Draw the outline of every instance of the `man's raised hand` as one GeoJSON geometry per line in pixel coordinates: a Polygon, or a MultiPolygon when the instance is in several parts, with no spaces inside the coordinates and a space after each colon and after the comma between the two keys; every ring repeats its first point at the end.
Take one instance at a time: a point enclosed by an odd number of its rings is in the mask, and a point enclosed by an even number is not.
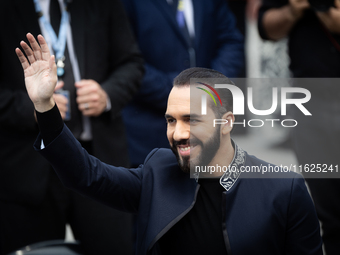
{"type": "Polygon", "coordinates": [[[305,10],[309,8],[310,6],[308,0],[289,0],[289,5],[288,5],[293,19],[296,20],[300,19],[303,15],[305,10]]]}
{"type": "Polygon", "coordinates": [[[27,38],[31,47],[30,47],[23,41],[19,42],[27,57],[27,59],[19,48],[16,48],[15,51],[22,65],[24,71],[26,88],[29,96],[35,107],[38,112],[44,112],[53,108],[55,104],[53,97],[53,93],[57,82],[57,75],[56,71],[57,69],[54,56],[51,56],[46,42],[42,35],[38,35],[38,44],[32,34],[28,33],[27,38]]]}
{"type": "Polygon", "coordinates": [[[340,34],[340,0],[335,0],[334,3],[334,7],[330,7],[328,11],[324,12],[316,12],[316,13],[320,20],[323,24],[331,33],[340,34]]]}

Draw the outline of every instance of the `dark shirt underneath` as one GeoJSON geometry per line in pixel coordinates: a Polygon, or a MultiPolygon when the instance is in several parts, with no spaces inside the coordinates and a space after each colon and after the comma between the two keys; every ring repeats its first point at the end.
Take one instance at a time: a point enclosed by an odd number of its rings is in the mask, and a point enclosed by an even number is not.
{"type": "Polygon", "coordinates": [[[225,219],[222,216],[222,194],[225,190],[219,183],[219,179],[199,179],[200,187],[197,196],[196,202],[193,208],[177,223],[166,233],[160,238],[159,243],[162,255],[185,254],[213,255],[227,254],[226,248],[223,236],[222,223],[225,219]]]}

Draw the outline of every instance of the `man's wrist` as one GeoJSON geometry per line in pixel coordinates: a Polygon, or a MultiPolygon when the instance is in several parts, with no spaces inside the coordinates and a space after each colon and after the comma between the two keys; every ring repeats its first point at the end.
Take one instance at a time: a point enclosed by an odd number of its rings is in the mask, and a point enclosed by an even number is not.
{"type": "Polygon", "coordinates": [[[44,112],[40,112],[36,111],[37,120],[41,135],[45,145],[46,146],[56,138],[61,132],[63,128],[64,124],[59,111],[56,104],[55,103],[51,110],[49,110],[44,112]]]}
{"type": "Polygon", "coordinates": [[[42,101],[36,102],[34,104],[35,110],[40,113],[43,113],[48,111],[52,109],[55,105],[56,104],[52,96],[50,99],[46,101],[42,101]]]}

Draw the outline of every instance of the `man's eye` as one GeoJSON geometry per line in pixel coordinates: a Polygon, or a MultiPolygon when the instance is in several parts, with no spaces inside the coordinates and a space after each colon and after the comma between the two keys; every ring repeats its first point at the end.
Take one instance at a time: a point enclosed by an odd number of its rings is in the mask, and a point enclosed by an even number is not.
{"type": "Polygon", "coordinates": [[[168,119],[166,120],[168,124],[174,123],[176,121],[173,119],[168,119]]]}

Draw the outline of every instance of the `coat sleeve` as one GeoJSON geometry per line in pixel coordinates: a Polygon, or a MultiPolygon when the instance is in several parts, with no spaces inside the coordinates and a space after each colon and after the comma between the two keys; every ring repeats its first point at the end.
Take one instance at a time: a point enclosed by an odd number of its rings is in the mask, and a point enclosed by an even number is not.
{"type": "Polygon", "coordinates": [[[322,240],[320,234],[320,230],[319,223],[313,203],[306,186],[302,177],[294,177],[292,184],[290,201],[288,211],[288,220],[286,234],[286,254],[293,255],[319,255],[323,254],[322,249],[322,240]]]}
{"type": "Polygon", "coordinates": [[[42,146],[42,140],[40,134],[33,147],[43,155],[47,159],[54,169],[62,182],[65,186],[82,194],[93,199],[119,210],[136,213],[139,205],[139,199],[141,190],[142,174],[142,167],[135,169],[128,169],[121,167],[115,167],[104,163],[89,154],[83,149],[78,141],[74,137],[68,128],[64,125],[62,132],[49,144],[46,147],[42,146]]]}

